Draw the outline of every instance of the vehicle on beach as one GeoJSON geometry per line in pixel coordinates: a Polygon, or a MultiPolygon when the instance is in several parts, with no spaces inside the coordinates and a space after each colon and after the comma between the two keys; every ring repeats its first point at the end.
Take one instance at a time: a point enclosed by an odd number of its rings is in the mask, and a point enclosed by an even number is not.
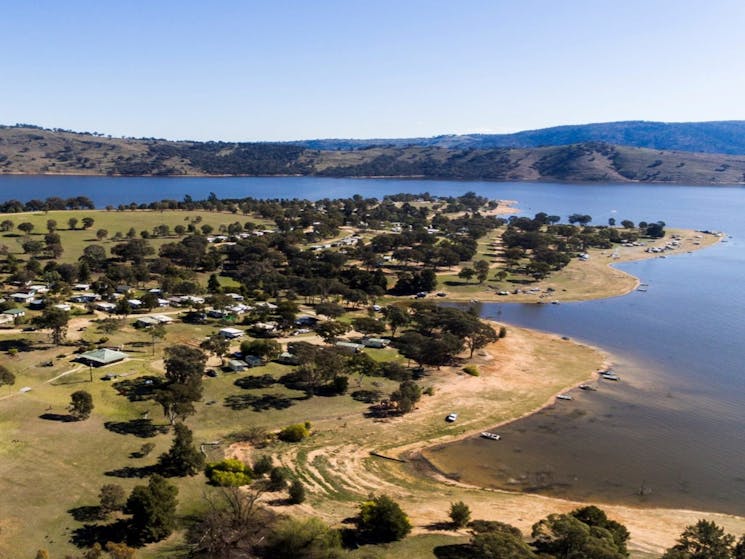
{"type": "Polygon", "coordinates": [[[558,394],[556,397],[556,399],[570,401],[568,400],[573,400],[573,398],[571,395],[565,394],[558,394]]]}
{"type": "Polygon", "coordinates": [[[492,440],[499,440],[501,439],[501,435],[495,433],[489,432],[481,432],[480,435],[483,439],[484,438],[492,440]]]}
{"type": "Polygon", "coordinates": [[[610,370],[606,370],[608,371],[602,371],[599,373],[601,378],[606,379],[604,380],[619,381],[620,377],[612,371],[610,370]]]}
{"type": "Polygon", "coordinates": [[[454,422],[457,420],[458,416],[458,414],[456,413],[451,413],[444,419],[448,422],[454,422]]]}

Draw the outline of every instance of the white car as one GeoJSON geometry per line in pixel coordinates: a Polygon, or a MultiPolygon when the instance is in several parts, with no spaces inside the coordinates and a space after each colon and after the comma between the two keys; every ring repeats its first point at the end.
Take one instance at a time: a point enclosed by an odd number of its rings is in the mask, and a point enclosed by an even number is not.
{"type": "Polygon", "coordinates": [[[458,414],[456,413],[451,413],[446,417],[446,421],[449,422],[454,422],[457,420],[458,414]]]}

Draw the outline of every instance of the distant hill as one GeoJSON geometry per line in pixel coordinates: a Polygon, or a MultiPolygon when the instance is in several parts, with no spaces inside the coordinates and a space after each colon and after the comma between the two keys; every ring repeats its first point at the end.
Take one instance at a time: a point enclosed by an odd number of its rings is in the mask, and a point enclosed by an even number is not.
{"type": "Polygon", "coordinates": [[[624,146],[601,141],[585,141],[573,144],[538,147],[446,147],[435,145],[402,145],[360,146],[350,149],[317,149],[291,143],[179,142],[156,139],[127,139],[25,126],[0,127],[0,174],[66,174],[123,176],[214,175],[308,175],[338,177],[404,177],[499,180],[503,181],[638,182],[688,184],[745,184],[745,155],[734,155],[663,150],[624,146]]]}
{"type": "Polygon", "coordinates": [[[508,134],[487,134],[449,135],[426,138],[355,140],[341,139],[330,139],[299,141],[291,144],[313,149],[328,150],[345,150],[376,146],[402,147],[407,146],[432,146],[452,149],[510,147],[539,147],[565,145],[589,142],[603,142],[619,145],[654,149],[727,154],[745,154],[745,121],[730,121],[687,123],[669,123],[642,121],[626,121],[622,122],[561,126],[508,134]]]}

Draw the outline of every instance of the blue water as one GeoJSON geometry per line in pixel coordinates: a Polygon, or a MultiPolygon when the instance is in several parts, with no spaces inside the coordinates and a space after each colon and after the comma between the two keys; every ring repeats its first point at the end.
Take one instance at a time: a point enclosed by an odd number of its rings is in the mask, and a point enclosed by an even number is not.
{"type": "Polygon", "coordinates": [[[438,463],[447,464],[464,479],[499,487],[511,487],[571,498],[637,504],[641,506],[673,506],[745,514],[745,319],[745,188],[723,187],[594,184],[590,185],[397,180],[294,178],[191,178],[1,177],[0,199],[90,196],[98,207],[163,199],[206,198],[212,191],[220,197],[306,198],[345,197],[357,194],[376,197],[401,192],[459,195],[470,190],[489,197],[517,201],[519,209],[528,215],[541,211],[565,217],[574,212],[591,214],[595,223],[607,223],[608,218],[667,222],[668,226],[720,230],[732,236],[728,242],[691,254],[626,264],[619,266],[649,284],[648,291],[600,301],[557,305],[483,304],[482,315],[509,323],[555,332],[603,347],[612,353],[623,382],[603,385],[597,393],[577,392],[574,400],[503,428],[500,444],[474,439],[434,450],[438,463]]]}

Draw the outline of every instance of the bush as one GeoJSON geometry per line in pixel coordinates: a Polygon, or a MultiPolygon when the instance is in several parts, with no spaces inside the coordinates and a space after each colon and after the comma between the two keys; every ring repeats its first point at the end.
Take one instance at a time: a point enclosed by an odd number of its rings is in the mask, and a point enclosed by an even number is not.
{"type": "Polygon", "coordinates": [[[296,424],[290,425],[281,430],[277,437],[284,442],[299,442],[306,438],[310,435],[310,424],[306,422],[305,424],[296,424]]]}
{"type": "Polygon", "coordinates": [[[358,520],[358,526],[362,536],[370,541],[378,543],[390,542],[403,539],[411,530],[411,524],[407,516],[396,502],[384,495],[363,502],[360,506],[360,514],[358,520]]]}
{"type": "Polygon", "coordinates": [[[289,491],[289,500],[291,504],[300,504],[304,502],[306,498],[305,488],[303,484],[299,480],[295,480],[290,486],[289,491]]]}
{"type": "Polygon", "coordinates": [[[212,485],[237,487],[250,484],[252,480],[252,473],[250,467],[237,459],[226,459],[219,462],[208,464],[204,472],[212,485]]]}
{"type": "Polygon", "coordinates": [[[429,396],[433,396],[435,392],[435,391],[434,387],[430,385],[423,389],[422,394],[429,396]]]}
{"type": "Polygon", "coordinates": [[[269,455],[262,455],[254,462],[253,467],[253,472],[256,477],[261,477],[270,472],[274,466],[272,457],[269,455]]]}
{"type": "Polygon", "coordinates": [[[270,491],[279,491],[284,490],[287,486],[290,473],[285,467],[273,467],[270,473],[269,482],[266,487],[270,491]]]}
{"type": "Polygon", "coordinates": [[[498,336],[500,339],[506,337],[507,333],[507,331],[506,327],[502,326],[500,326],[498,334],[498,336]]]}
{"type": "Polygon", "coordinates": [[[464,502],[460,501],[451,504],[449,515],[450,518],[456,528],[462,528],[469,524],[471,514],[470,509],[464,502]]]}
{"type": "Polygon", "coordinates": [[[478,376],[480,375],[479,371],[477,367],[472,365],[468,365],[463,368],[463,371],[469,375],[474,376],[478,376]]]}
{"type": "Polygon", "coordinates": [[[346,393],[348,389],[349,381],[349,377],[341,375],[343,376],[338,376],[334,377],[333,382],[333,389],[335,393],[341,395],[346,393]]]}

